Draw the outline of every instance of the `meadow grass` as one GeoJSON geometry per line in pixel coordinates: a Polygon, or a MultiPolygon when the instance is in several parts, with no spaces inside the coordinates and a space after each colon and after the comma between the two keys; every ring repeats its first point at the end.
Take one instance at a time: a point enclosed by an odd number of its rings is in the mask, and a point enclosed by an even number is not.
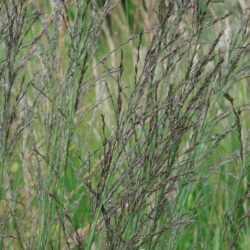
{"type": "Polygon", "coordinates": [[[249,147],[249,75],[250,71],[249,50],[249,20],[248,1],[197,1],[181,0],[159,1],[113,1],[104,0],[58,1],[38,0],[34,1],[2,0],[0,4],[0,225],[0,249],[141,249],[248,249],[250,244],[249,175],[250,160],[249,147]]]}

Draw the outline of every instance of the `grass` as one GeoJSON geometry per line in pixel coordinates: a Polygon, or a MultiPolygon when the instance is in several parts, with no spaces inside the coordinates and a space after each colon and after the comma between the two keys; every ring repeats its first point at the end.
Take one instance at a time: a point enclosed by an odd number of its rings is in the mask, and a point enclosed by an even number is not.
{"type": "Polygon", "coordinates": [[[249,27],[247,1],[149,1],[71,1],[4,1],[0,2],[0,161],[0,249],[201,249],[247,249],[250,242],[249,203],[249,89],[249,27]]]}

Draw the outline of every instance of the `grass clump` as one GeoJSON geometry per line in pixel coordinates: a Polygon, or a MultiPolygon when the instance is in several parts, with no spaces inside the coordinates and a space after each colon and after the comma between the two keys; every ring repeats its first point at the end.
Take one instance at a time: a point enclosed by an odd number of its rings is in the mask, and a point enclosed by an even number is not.
{"type": "Polygon", "coordinates": [[[0,115],[0,239],[0,249],[246,249],[249,243],[249,124],[249,22],[245,2],[187,1],[153,1],[145,4],[134,1],[33,1],[3,0],[0,4],[0,98],[1,104],[0,115]]]}

